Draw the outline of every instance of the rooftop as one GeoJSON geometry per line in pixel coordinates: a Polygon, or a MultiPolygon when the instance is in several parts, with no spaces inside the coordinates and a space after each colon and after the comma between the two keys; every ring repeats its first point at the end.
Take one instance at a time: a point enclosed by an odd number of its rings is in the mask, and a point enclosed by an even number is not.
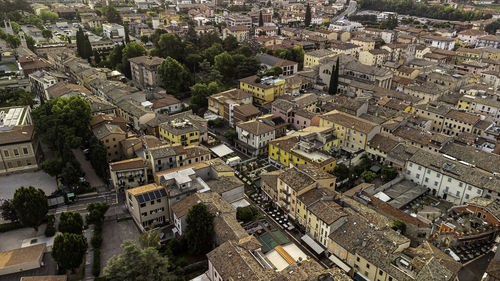
{"type": "Polygon", "coordinates": [[[133,170],[146,168],[147,166],[142,158],[134,158],[132,159],[124,160],[116,162],[110,163],[111,170],[114,171],[133,170]]]}
{"type": "Polygon", "coordinates": [[[21,266],[26,263],[38,263],[45,252],[46,246],[45,244],[38,244],[31,246],[25,247],[3,252],[0,252],[0,269],[6,269],[12,267],[21,266]]]}

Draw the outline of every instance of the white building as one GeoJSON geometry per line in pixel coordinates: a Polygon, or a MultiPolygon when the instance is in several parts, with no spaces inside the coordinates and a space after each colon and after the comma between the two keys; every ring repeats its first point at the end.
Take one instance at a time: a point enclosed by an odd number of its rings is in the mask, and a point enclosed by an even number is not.
{"type": "Polygon", "coordinates": [[[453,38],[446,37],[442,36],[430,35],[426,35],[421,37],[421,43],[424,43],[429,46],[434,47],[445,50],[453,50],[455,46],[455,39],[453,38]]]}
{"type": "Polygon", "coordinates": [[[124,38],[125,36],[125,30],[123,26],[118,24],[112,23],[106,23],[102,25],[103,30],[103,34],[107,37],[111,39],[118,38],[124,38]]]}
{"type": "Polygon", "coordinates": [[[275,128],[269,124],[265,123],[265,120],[253,120],[251,121],[243,122],[236,125],[236,129],[238,136],[236,143],[236,147],[244,153],[253,156],[263,155],[267,155],[268,151],[269,142],[275,139],[275,128]]]}
{"type": "Polygon", "coordinates": [[[430,189],[430,193],[455,204],[462,204],[475,197],[499,198],[500,182],[498,175],[496,176],[478,168],[474,165],[463,161],[459,161],[455,158],[444,154],[440,155],[423,150],[418,150],[408,161],[405,173],[406,178],[416,183],[424,186],[430,189]]]}

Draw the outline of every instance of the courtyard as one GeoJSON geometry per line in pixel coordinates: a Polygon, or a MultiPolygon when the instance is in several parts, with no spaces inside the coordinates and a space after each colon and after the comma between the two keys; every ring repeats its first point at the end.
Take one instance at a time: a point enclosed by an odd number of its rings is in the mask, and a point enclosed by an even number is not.
{"type": "Polygon", "coordinates": [[[5,176],[0,177],[0,186],[3,188],[0,188],[0,200],[12,199],[16,189],[22,186],[26,187],[31,186],[42,189],[47,196],[51,194],[57,190],[57,183],[55,178],[42,171],[38,171],[34,172],[31,172],[19,174],[13,174],[5,176]]]}

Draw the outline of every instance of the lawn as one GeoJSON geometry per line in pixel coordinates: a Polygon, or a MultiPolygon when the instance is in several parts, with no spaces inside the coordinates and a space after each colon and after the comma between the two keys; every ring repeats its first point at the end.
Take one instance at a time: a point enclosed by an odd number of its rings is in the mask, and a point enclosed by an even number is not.
{"type": "Polygon", "coordinates": [[[0,70],[9,71],[17,71],[19,70],[17,64],[9,62],[8,63],[4,63],[0,64],[0,70]]]}

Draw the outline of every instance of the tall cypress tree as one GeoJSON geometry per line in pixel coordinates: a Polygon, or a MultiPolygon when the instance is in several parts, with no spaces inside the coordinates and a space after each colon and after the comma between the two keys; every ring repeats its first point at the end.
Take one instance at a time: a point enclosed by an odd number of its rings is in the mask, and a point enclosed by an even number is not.
{"type": "Polygon", "coordinates": [[[334,90],[334,94],[337,94],[338,92],[339,74],[339,57],[337,57],[337,59],[335,69],[333,76],[334,76],[333,86],[334,90]]]}
{"type": "Polygon", "coordinates": [[[329,85],[328,92],[329,95],[334,95],[335,93],[335,75],[336,69],[335,65],[336,64],[332,65],[332,69],[331,72],[329,85]]]}
{"type": "Polygon", "coordinates": [[[264,25],[263,18],[262,9],[259,14],[259,25],[260,27],[264,25]]]}
{"type": "Polygon", "coordinates": [[[83,31],[81,26],[77,32],[76,36],[77,44],[77,52],[78,56],[83,57],[83,31]]]}
{"type": "Polygon", "coordinates": [[[311,22],[311,11],[309,3],[308,3],[306,7],[305,18],[305,25],[306,27],[310,26],[311,22]]]}

